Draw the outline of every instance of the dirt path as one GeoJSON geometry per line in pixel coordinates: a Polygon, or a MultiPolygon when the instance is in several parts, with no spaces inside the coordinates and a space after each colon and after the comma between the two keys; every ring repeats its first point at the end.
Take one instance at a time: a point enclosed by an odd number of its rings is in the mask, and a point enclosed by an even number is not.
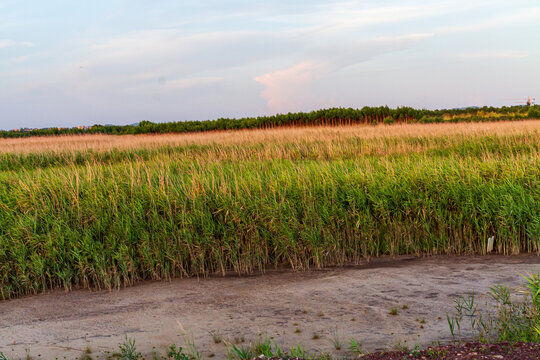
{"type": "MultiPolygon", "coordinates": [[[[94,358],[105,358],[105,350],[115,350],[125,335],[135,339],[139,350],[146,354],[156,350],[162,354],[170,344],[183,344],[178,321],[189,331],[202,354],[207,358],[213,354],[220,359],[226,355],[223,343],[215,345],[208,331],[218,332],[226,339],[244,338],[246,342],[257,340],[257,334],[264,333],[285,347],[300,343],[309,350],[335,351],[330,340],[336,330],[343,342],[354,337],[368,350],[392,347],[400,342],[409,346],[429,344],[433,341],[449,338],[445,314],[451,311],[455,295],[474,289],[477,294],[485,294],[492,284],[503,283],[515,287],[523,283],[520,274],[540,270],[540,257],[533,255],[518,256],[400,258],[396,260],[386,259],[373,260],[370,264],[342,269],[329,269],[306,272],[274,271],[262,276],[198,279],[180,279],[169,282],[150,282],[116,292],[93,292],[82,290],[69,293],[59,292],[0,302],[0,350],[10,357],[24,357],[28,348],[34,358],[76,358],[87,346],[92,350],[94,358]],[[397,307],[400,311],[395,317],[389,314],[391,307],[397,307]],[[312,339],[314,333],[321,335],[321,339],[312,339]],[[424,325],[415,319],[425,319],[424,325]]],[[[477,296],[482,303],[485,296],[477,296]]]]}

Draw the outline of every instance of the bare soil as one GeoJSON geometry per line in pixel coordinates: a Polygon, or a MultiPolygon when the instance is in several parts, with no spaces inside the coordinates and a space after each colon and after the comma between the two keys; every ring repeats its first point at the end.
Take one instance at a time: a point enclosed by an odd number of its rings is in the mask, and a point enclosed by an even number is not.
{"type": "Polygon", "coordinates": [[[439,341],[451,340],[445,316],[452,311],[454,297],[473,289],[481,303],[487,301],[486,293],[493,284],[503,283],[511,287],[523,285],[522,274],[540,271],[540,257],[532,254],[515,256],[450,257],[442,256],[418,258],[406,257],[373,259],[368,263],[348,267],[296,272],[288,270],[273,270],[263,275],[178,279],[168,282],[149,282],[114,292],[78,290],[67,293],[60,291],[0,302],[0,350],[9,357],[25,357],[28,348],[34,358],[78,358],[86,348],[91,349],[93,358],[105,358],[109,351],[115,351],[126,335],[136,340],[138,350],[145,354],[155,351],[164,354],[171,344],[184,345],[181,326],[191,334],[200,352],[206,357],[225,358],[226,350],[223,342],[215,344],[209,330],[220,334],[225,341],[247,343],[256,341],[260,333],[272,337],[282,349],[301,343],[308,351],[332,352],[337,355],[346,354],[346,349],[335,350],[331,340],[336,334],[345,345],[353,337],[368,351],[387,349],[400,345],[425,347],[439,341]],[[389,313],[394,306],[398,311],[397,316],[389,313]],[[314,333],[320,336],[314,340],[314,333]]]}
{"type": "Polygon", "coordinates": [[[362,357],[362,360],[401,360],[406,359],[410,360],[417,359],[428,360],[426,359],[441,360],[491,360],[495,359],[504,360],[536,360],[540,359],[540,343],[522,343],[512,344],[505,342],[493,344],[468,343],[457,345],[449,345],[433,347],[420,351],[407,352],[401,351],[375,353],[362,357]]]}

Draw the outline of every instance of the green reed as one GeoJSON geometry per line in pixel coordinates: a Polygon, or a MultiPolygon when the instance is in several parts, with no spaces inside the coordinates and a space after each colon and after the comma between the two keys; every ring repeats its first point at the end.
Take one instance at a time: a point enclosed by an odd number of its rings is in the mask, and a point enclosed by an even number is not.
{"type": "MultiPolygon", "coordinates": [[[[322,141],[236,145],[206,145],[103,152],[84,152],[74,157],[84,160],[72,162],[73,154],[49,154],[50,159],[35,161],[33,155],[20,155],[0,172],[0,297],[4,299],[59,287],[119,288],[146,279],[159,279],[227,272],[248,273],[280,266],[302,269],[359,261],[362,257],[403,254],[484,254],[488,237],[495,236],[495,250],[503,254],[540,251],[540,159],[538,155],[539,133],[508,136],[447,137],[322,141]]],[[[1,163],[13,155],[3,154],[1,163]]]]}

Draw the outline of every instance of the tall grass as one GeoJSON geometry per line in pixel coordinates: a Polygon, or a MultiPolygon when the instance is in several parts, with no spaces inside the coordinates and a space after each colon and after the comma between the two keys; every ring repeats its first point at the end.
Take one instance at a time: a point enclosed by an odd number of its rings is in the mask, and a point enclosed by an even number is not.
{"type": "MultiPolygon", "coordinates": [[[[468,135],[464,134],[450,135],[421,135],[369,137],[364,138],[350,134],[337,136],[327,136],[299,136],[283,140],[280,133],[269,139],[262,137],[255,141],[257,133],[252,137],[246,137],[246,141],[214,143],[192,144],[178,146],[158,143],[148,147],[144,145],[134,148],[123,147],[99,150],[84,147],[72,150],[45,150],[41,152],[0,152],[0,171],[18,171],[22,169],[30,170],[43,168],[69,166],[101,165],[137,161],[142,161],[172,158],[176,161],[187,161],[193,159],[204,162],[213,161],[239,161],[284,160],[322,160],[353,159],[364,156],[392,157],[401,156],[449,156],[464,157],[493,155],[498,156],[511,156],[519,154],[536,155],[540,150],[539,136],[540,130],[540,121],[538,131],[524,131],[509,135],[468,135]]],[[[283,137],[287,137],[288,133],[283,133],[283,137]]]]}
{"type": "Polygon", "coordinates": [[[442,137],[448,139],[457,136],[464,136],[471,137],[492,135],[497,136],[515,135],[540,132],[540,120],[526,120],[524,121],[511,121],[476,123],[412,124],[403,124],[368,126],[357,125],[347,126],[287,127],[283,127],[263,130],[220,131],[177,134],[129,135],[120,136],[97,134],[79,135],[45,136],[26,138],[0,138],[0,153],[71,153],[84,152],[88,150],[99,152],[110,150],[131,150],[150,149],[164,147],[177,147],[189,145],[218,145],[275,144],[291,142],[329,142],[344,139],[368,140],[386,138],[419,137],[442,137]]]}
{"type": "Polygon", "coordinates": [[[234,271],[240,273],[261,271],[270,266],[289,266],[295,269],[342,264],[369,256],[397,254],[481,254],[485,252],[487,237],[495,236],[495,248],[499,253],[540,252],[540,159],[538,152],[540,132],[528,131],[511,135],[465,135],[388,137],[365,139],[347,137],[326,141],[321,136],[294,142],[256,142],[175,146],[105,151],[53,152],[46,154],[3,153],[0,157],[0,297],[4,299],[59,287],[69,289],[77,287],[118,288],[145,279],[160,279],[234,271]]]}

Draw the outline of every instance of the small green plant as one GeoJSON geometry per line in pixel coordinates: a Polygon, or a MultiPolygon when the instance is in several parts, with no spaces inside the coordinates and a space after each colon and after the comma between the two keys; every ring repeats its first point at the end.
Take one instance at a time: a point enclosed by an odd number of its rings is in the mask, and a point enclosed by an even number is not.
{"type": "Polygon", "coordinates": [[[514,341],[535,342],[540,340],[540,303],[539,299],[540,273],[525,275],[526,283],[525,289],[513,294],[505,285],[495,285],[490,288],[489,296],[495,303],[495,312],[485,311],[480,311],[474,300],[474,293],[469,293],[465,296],[461,295],[455,301],[455,313],[446,317],[452,337],[461,337],[461,328],[463,319],[468,317],[472,336],[482,342],[499,341],[514,341]],[[523,295],[521,301],[515,298],[519,294],[523,295]]]}
{"type": "Polygon", "coordinates": [[[283,357],[284,354],[282,352],[280,348],[277,344],[278,343],[274,342],[274,348],[275,346],[274,352],[274,356],[277,357],[283,357]]]}
{"type": "Polygon", "coordinates": [[[190,330],[189,335],[188,333],[184,328],[181,322],[177,320],[177,323],[179,327],[185,343],[186,345],[186,352],[190,359],[193,360],[201,360],[201,356],[194,342],[193,334],[190,330]]]}
{"type": "Polygon", "coordinates": [[[274,342],[272,343],[268,337],[265,337],[264,340],[260,341],[253,346],[254,350],[256,354],[271,358],[272,357],[282,357],[282,352],[278,345],[274,342]]]}
{"type": "Polygon", "coordinates": [[[301,329],[297,327],[296,327],[294,332],[297,333],[301,333],[301,329]]]}
{"type": "Polygon", "coordinates": [[[409,306],[406,304],[405,303],[402,307],[403,310],[405,310],[409,309],[409,306]]]}
{"type": "Polygon", "coordinates": [[[356,339],[352,338],[349,341],[348,350],[352,352],[355,355],[363,355],[364,353],[361,347],[361,345],[356,339]]]}
{"type": "Polygon", "coordinates": [[[231,350],[231,352],[229,352],[229,359],[248,360],[252,358],[256,355],[253,348],[246,346],[238,346],[238,347],[234,344],[230,344],[231,350]]]}
{"type": "Polygon", "coordinates": [[[135,343],[135,339],[131,339],[126,336],[128,335],[126,335],[124,343],[119,345],[120,355],[120,360],[136,360],[141,358],[142,357],[140,352],[137,352],[136,344],[135,343]]]}
{"type": "Polygon", "coordinates": [[[452,338],[456,339],[457,331],[456,333],[457,327],[457,322],[456,322],[454,317],[448,314],[446,315],[448,326],[449,326],[449,330],[451,334],[452,338]]]}
{"type": "Polygon", "coordinates": [[[477,306],[475,302],[475,295],[474,291],[468,293],[465,295],[460,295],[454,300],[455,304],[454,305],[455,313],[452,317],[447,314],[447,321],[449,325],[451,334],[454,339],[459,335],[460,339],[462,334],[461,329],[462,322],[464,318],[468,318],[470,322],[471,331],[473,335],[477,329],[477,325],[480,323],[477,320],[479,312],[478,314],[477,306]]]}
{"type": "Polygon", "coordinates": [[[527,291],[526,289],[525,294],[530,294],[531,300],[533,305],[538,309],[540,306],[540,273],[536,273],[538,274],[529,274],[528,276],[524,276],[524,277],[526,281],[526,285],[527,291]]]}
{"type": "Polygon", "coordinates": [[[393,306],[390,310],[390,315],[394,316],[398,315],[398,309],[394,307],[393,306]]]}
{"type": "Polygon", "coordinates": [[[272,357],[273,355],[273,351],[271,342],[269,338],[265,336],[264,340],[260,341],[254,345],[255,352],[266,357],[272,357]]]}
{"type": "Polygon", "coordinates": [[[497,285],[491,288],[490,296],[494,299],[497,304],[497,312],[494,318],[491,318],[490,327],[486,331],[488,336],[493,337],[500,341],[516,341],[535,342],[540,340],[539,334],[536,328],[540,325],[540,303],[538,300],[538,292],[535,292],[540,284],[540,273],[526,277],[528,283],[524,290],[520,292],[528,297],[520,301],[513,300],[511,291],[503,285],[497,285]]]}
{"type": "Polygon", "coordinates": [[[316,332],[314,332],[312,336],[312,339],[315,340],[320,339],[321,336],[316,332]]]}
{"type": "Polygon", "coordinates": [[[263,340],[259,340],[257,343],[253,344],[236,346],[236,345],[225,341],[225,345],[227,346],[228,358],[232,360],[239,360],[250,359],[261,355],[266,358],[270,358],[277,357],[281,358],[284,354],[280,348],[276,343],[271,341],[267,336],[263,340]]]}
{"type": "Polygon", "coordinates": [[[416,356],[414,357],[418,357],[420,354],[420,348],[418,344],[415,344],[415,345],[412,351],[411,350],[411,355],[416,356]]]}
{"type": "Polygon", "coordinates": [[[332,332],[330,340],[335,350],[341,350],[343,346],[343,341],[342,343],[341,337],[337,329],[337,328],[332,332]]]}
{"type": "Polygon", "coordinates": [[[407,352],[407,353],[411,351],[407,344],[405,344],[406,340],[405,340],[403,344],[401,341],[398,341],[393,347],[396,351],[400,351],[407,352]]]}
{"type": "Polygon", "coordinates": [[[289,352],[293,358],[298,358],[303,359],[307,358],[307,354],[304,348],[302,347],[298,344],[297,346],[289,349],[289,352]]]}
{"type": "Polygon", "coordinates": [[[170,358],[174,360],[190,360],[190,359],[183,351],[182,352],[183,348],[179,346],[177,350],[176,345],[172,344],[174,345],[171,345],[167,354],[169,358],[170,358]]]}

